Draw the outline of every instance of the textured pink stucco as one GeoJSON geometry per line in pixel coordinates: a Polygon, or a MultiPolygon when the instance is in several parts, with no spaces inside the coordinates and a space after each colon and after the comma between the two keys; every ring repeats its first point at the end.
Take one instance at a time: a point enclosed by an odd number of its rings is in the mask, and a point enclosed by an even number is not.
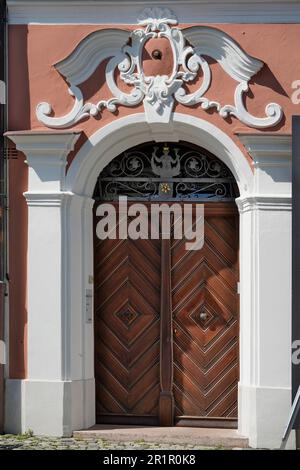
{"type": "MultiPolygon", "coordinates": [[[[73,101],[67,91],[68,85],[56,71],[53,64],[69,55],[77,44],[88,34],[102,28],[95,25],[10,25],[9,30],[9,130],[44,129],[37,119],[35,113],[36,105],[43,100],[51,103],[56,115],[61,116],[71,109],[73,101]]],[[[300,65],[298,48],[300,33],[300,25],[274,24],[263,25],[247,24],[225,24],[212,26],[224,31],[234,38],[247,53],[264,61],[266,65],[254,78],[246,102],[248,110],[255,116],[264,116],[264,108],[270,101],[282,105],[285,116],[283,120],[276,128],[266,130],[278,133],[291,133],[291,115],[300,113],[300,105],[294,105],[290,98],[293,91],[291,85],[294,80],[300,80],[300,65]]],[[[10,291],[10,376],[20,378],[26,376],[24,337],[26,330],[26,295],[27,209],[22,193],[27,189],[27,167],[23,162],[24,158],[21,154],[18,160],[10,161],[10,276],[11,280],[10,291]]],[[[166,39],[149,41],[144,52],[144,66],[147,74],[170,74],[172,67],[172,53],[166,39]],[[155,48],[163,52],[163,61],[152,60],[151,53],[155,48]]],[[[245,153],[245,158],[250,159],[235,136],[236,131],[252,131],[234,118],[224,120],[214,111],[206,112],[198,106],[192,108],[176,105],[176,111],[197,116],[206,119],[230,135],[245,153]]],[[[101,118],[92,118],[78,124],[74,129],[83,129],[83,134],[69,160],[73,158],[78,149],[88,137],[101,127],[113,120],[129,114],[143,111],[143,105],[133,108],[120,107],[115,115],[104,109],[101,118]]],[[[215,63],[211,63],[212,73],[212,84],[207,96],[224,104],[233,103],[233,93],[236,83],[215,63]]],[[[105,82],[103,63],[81,87],[87,100],[94,101],[111,97],[105,82]]],[[[191,89],[197,85],[191,84],[191,89]]]]}

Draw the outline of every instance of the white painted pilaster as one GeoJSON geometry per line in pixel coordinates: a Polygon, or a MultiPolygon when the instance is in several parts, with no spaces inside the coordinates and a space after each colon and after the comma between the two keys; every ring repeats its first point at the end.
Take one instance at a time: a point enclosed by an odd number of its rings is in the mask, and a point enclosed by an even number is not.
{"type": "Polygon", "coordinates": [[[88,274],[92,274],[92,267],[88,260],[83,261],[83,253],[79,250],[70,251],[68,246],[82,246],[82,236],[90,240],[92,233],[92,202],[90,198],[78,197],[70,192],[62,191],[65,175],[66,158],[75,145],[80,133],[66,132],[54,132],[34,133],[29,132],[8,135],[16,144],[17,148],[26,155],[26,161],[29,166],[29,187],[25,195],[28,207],[28,377],[21,385],[16,381],[10,380],[9,389],[16,388],[21,393],[22,411],[19,422],[9,423],[12,411],[7,413],[7,428],[19,432],[32,429],[35,434],[70,435],[76,429],[92,425],[94,421],[94,394],[93,363],[86,364],[93,359],[86,356],[84,348],[87,341],[93,341],[92,323],[86,323],[85,314],[85,299],[88,286],[88,274]],[[75,211],[78,215],[69,223],[69,211],[75,211]],[[88,227],[85,231],[81,221],[87,217],[88,227]],[[92,402],[92,408],[85,408],[88,402],[92,402]],[[77,240],[72,245],[71,240],[74,236],[77,240]]]}
{"type": "MultiPolygon", "coordinates": [[[[241,352],[239,394],[239,431],[249,437],[250,445],[254,447],[279,448],[291,404],[291,181],[291,137],[261,134],[257,135],[244,134],[239,136],[254,161],[254,193],[250,196],[237,199],[240,215],[241,265],[241,314],[240,337],[241,352]]],[[[288,445],[294,447],[293,437],[288,445]]]]}

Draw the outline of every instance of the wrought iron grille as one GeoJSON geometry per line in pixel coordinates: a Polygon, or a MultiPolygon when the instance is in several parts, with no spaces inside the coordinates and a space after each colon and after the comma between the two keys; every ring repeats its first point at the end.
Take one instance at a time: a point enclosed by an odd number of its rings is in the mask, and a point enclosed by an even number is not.
{"type": "Polygon", "coordinates": [[[121,196],[126,196],[130,199],[156,201],[154,200],[225,201],[234,200],[237,195],[237,188],[234,177],[228,168],[221,161],[204,149],[194,148],[189,144],[185,144],[181,143],[163,144],[149,143],[126,151],[114,159],[100,174],[97,183],[94,196],[96,200],[111,201],[116,200],[121,196]]]}

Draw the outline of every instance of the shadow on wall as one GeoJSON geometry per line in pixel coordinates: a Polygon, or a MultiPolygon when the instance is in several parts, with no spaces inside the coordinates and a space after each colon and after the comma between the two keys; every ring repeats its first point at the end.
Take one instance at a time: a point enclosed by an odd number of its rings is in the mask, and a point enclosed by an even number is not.
{"type": "MultiPolygon", "coordinates": [[[[254,84],[260,87],[264,87],[272,90],[276,93],[286,98],[289,98],[289,96],[275,76],[267,64],[265,63],[263,68],[251,79],[249,83],[250,87],[247,93],[247,100],[251,100],[255,98],[255,91],[253,94],[252,88],[254,84]]],[[[273,128],[260,129],[261,132],[274,132],[279,130],[285,126],[286,122],[286,116],[283,114],[281,121],[277,125],[272,127],[273,128]]]]}
{"type": "MultiPolygon", "coordinates": [[[[28,225],[27,206],[23,193],[28,189],[28,169],[24,161],[24,155],[19,152],[17,158],[9,159],[9,274],[9,344],[9,372],[10,378],[17,379],[25,378],[27,368],[26,359],[27,341],[26,337],[27,331],[27,240],[28,225]]],[[[30,129],[30,94],[28,70],[28,27],[23,25],[12,25],[9,29],[8,41],[12,46],[9,50],[8,72],[9,80],[8,101],[9,105],[8,116],[8,130],[17,130],[30,129]]]]}

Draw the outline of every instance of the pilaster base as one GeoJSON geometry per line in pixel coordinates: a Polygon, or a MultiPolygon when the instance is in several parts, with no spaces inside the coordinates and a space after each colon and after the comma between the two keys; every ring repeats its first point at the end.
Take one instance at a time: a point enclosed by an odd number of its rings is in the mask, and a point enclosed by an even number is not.
{"type": "MultiPolygon", "coordinates": [[[[249,446],[255,448],[279,449],[291,408],[291,388],[264,387],[246,386],[239,383],[239,433],[249,438],[249,446]]],[[[292,430],[286,449],[295,449],[295,433],[292,430]]]]}
{"type": "Polygon", "coordinates": [[[74,430],[85,429],[90,427],[95,424],[95,411],[94,407],[95,399],[95,386],[94,379],[90,379],[73,381],[42,381],[6,379],[5,422],[5,432],[16,434],[32,430],[35,435],[62,436],[71,436],[74,430]]]}

